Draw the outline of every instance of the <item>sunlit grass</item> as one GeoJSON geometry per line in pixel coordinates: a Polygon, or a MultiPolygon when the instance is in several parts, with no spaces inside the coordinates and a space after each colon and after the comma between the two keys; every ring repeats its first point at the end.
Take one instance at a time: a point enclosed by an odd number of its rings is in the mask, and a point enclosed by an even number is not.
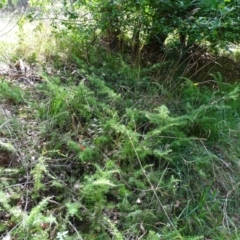
{"type": "Polygon", "coordinates": [[[43,64],[47,59],[56,54],[57,50],[56,47],[56,39],[51,33],[51,29],[50,24],[46,21],[40,21],[28,22],[25,18],[23,14],[6,12],[0,14],[0,61],[6,63],[11,63],[19,59],[23,59],[30,63],[35,63],[37,62],[43,64]]]}
{"type": "Polygon", "coordinates": [[[18,43],[17,34],[18,27],[17,26],[18,16],[17,18],[16,14],[12,13],[1,12],[0,15],[0,61],[3,62],[9,62],[12,55],[15,50],[18,43]]]}

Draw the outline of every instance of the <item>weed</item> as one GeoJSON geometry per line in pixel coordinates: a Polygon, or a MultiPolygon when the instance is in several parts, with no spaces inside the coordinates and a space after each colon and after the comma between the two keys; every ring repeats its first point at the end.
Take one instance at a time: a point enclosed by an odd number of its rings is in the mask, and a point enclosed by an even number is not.
{"type": "MultiPolygon", "coordinates": [[[[26,42],[23,24],[19,35],[21,40],[18,51],[27,58],[29,62],[41,62],[47,60],[43,67],[47,68],[54,56],[55,65],[46,73],[42,74],[42,81],[31,88],[3,79],[0,83],[0,97],[2,101],[16,109],[14,119],[10,121],[6,115],[1,122],[1,137],[12,141],[0,140],[0,155],[4,152],[14,153],[18,160],[18,170],[2,164],[0,172],[1,184],[0,208],[3,220],[0,226],[2,236],[10,235],[23,239],[67,239],[203,239],[235,239],[239,238],[238,216],[240,211],[238,202],[239,196],[239,138],[240,134],[239,117],[239,84],[226,83],[222,74],[218,73],[210,76],[213,80],[211,86],[177,75],[179,68],[167,69],[168,62],[165,55],[161,63],[148,67],[134,67],[129,64],[129,56],[104,50],[95,46],[89,47],[87,37],[88,30],[78,33],[68,30],[54,32],[62,37],[58,40],[51,38],[51,42],[42,41],[41,45],[27,53],[25,52],[26,42]],[[170,71],[167,78],[165,72],[170,71]]],[[[39,25],[34,40],[45,39],[41,32],[46,30],[44,25],[39,25]]]]}

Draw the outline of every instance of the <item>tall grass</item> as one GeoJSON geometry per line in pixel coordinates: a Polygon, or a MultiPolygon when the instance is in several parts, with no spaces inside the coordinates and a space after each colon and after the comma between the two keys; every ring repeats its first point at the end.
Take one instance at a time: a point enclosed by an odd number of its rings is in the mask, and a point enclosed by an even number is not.
{"type": "MultiPolygon", "coordinates": [[[[178,74],[179,70],[175,60],[166,55],[159,64],[149,67],[132,66],[127,55],[110,52],[100,45],[89,45],[87,32],[59,31],[52,35],[50,26],[45,23],[24,23],[23,18],[15,37],[18,44],[10,50],[8,61],[24,57],[28,63],[37,63],[47,70],[42,74],[42,81],[33,86],[23,85],[15,81],[8,83],[3,80],[0,90],[1,98],[9,108],[14,107],[10,115],[15,117],[13,122],[2,121],[0,131],[5,141],[11,142],[14,146],[18,169],[14,175],[10,164],[0,171],[2,182],[0,207],[3,217],[0,229],[3,238],[8,233],[13,237],[44,239],[214,239],[238,239],[240,235],[238,223],[239,207],[239,149],[238,144],[240,136],[239,115],[239,84],[224,83],[221,74],[212,75],[214,84],[210,86],[203,83],[196,83],[189,79],[178,74]],[[171,63],[177,68],[168,70],[167,63],[171,63]]],[[[0,54],[4,60],[4,49],[0,54]]]]}

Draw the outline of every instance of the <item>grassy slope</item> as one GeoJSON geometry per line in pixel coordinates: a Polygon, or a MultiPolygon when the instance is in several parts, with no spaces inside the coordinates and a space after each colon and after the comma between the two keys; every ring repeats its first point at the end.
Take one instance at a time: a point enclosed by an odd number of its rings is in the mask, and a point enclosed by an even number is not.
{"type": "MultiPolygon", "coordinates": [[[[76,36],[65,33],[59,41],[46,35],[46,26],[42,25],[39,31],[30,35],[21,30],[19,46],[1,49],[3,60],[8,63],[25,57],[31,69],[44,68],[41,81],[37,82],[29,76],[25,76],[28,81],[21,79],[13,80],[8,76],[2,77],[0,89],[1,108],[0,117],[0,134],[1,192],[0,203],[1,217],[0,230],[2,238],[8,233],[17,239],[209,239],[239,239],[239,167],[240,150],[238,145],[240,138],[240,127],[239,86],[235,84],[223,83],[219,74],[212,79],[215,83],[211,87],[202,85],[166,73],[162,65],[141,69],[135,68],[127,64],[124,57],[110,52],[99,47],[86,48],[76,36]],[[73,60],[62,56],[77,56],[73,60]],[[11,49],[6,58],[5,49],[11,49]]],[[[14,46],[5,40],[6,46],[14,46]]]]}

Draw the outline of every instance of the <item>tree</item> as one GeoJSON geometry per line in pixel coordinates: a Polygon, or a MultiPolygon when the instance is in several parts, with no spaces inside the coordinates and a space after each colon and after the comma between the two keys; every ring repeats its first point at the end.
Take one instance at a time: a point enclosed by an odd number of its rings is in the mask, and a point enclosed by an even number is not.
{"type": "Polygon", "coordinates": [[[79,16],[79,9],[83,6],[88,10],[95,21],[95,25],[91,25],[93,34],[97,28],[101,30],[101,37],[108,41],[111,49],[116,51],[127,49],[136,58],[141,47],[145,46],[157,52],[164,50],[164,43],[170,34],[175,36],[176,46],[188,48],[193,45],[207,41],[212,46],[223,45],[229,42],[237,42],[239,38],[240,30],[239,26],[240,20],[238,16],[240,5],[238,0],[140,0],[111,0],[107,1],[99,0],[77,0],[73,2],[72,0],[63,0],[63,7],[65,16],[69,18],[68,27],[75,22],[79,16]]]}

